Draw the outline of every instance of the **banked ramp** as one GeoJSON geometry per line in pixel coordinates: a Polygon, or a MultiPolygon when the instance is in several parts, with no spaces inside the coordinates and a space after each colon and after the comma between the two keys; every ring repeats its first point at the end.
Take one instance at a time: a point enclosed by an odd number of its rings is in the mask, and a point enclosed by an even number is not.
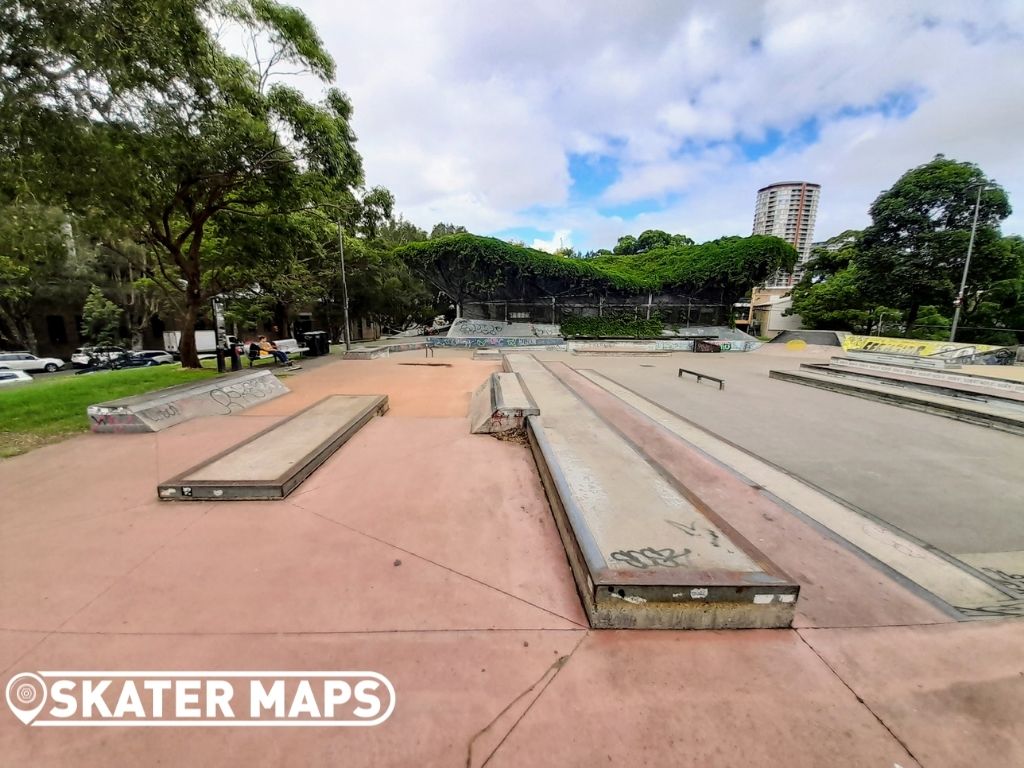
{"type": "Polygon", "coordinates": [[[904,367],[856,360],[840,363],[837,357],[827,365],[802,365],[800,370],[770,370],[770,378],[879,402],[1017,434],[1024,434],[1024,393],[1016,391],[1017,382],[997,382],[988,377],[974,376],[955,372],[915,370],[904,367]]]}
{"type": "Polygon", "coordinates": [[[790,626],[800,587],[697,498],[688,497],[631,442],[601,418],[549,369],[529,354],[506,354],[505,368],[520,375],[541,413],[527,418],[529,438],[581,598],[592,626],[603,628],[761,628],[790,626]]]}
{"type": "Polygon", "coordinates": [[[271,500],[284,498],[376,415],[382,415],[389,409],[386,395],[332,395],[229,449],[191,468],[158,486],[158,497],[164,501],[271,500]]]}
{"type": "Polygon", "coordinates": [[[232,373],[205,380],[185,383],[154,391],[89,406],[87,410],[91,431],[121,433],[157,432],[194,418],[215,415],[229,415],[267,401],[289,392],[288,387],[275,376],[272,370],[265,368],[243,372],[232,373]]]}

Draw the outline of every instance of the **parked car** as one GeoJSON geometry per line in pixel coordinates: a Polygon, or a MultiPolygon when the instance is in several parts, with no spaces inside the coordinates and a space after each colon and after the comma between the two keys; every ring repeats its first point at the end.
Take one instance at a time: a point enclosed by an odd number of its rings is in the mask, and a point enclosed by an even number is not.
{"type": "Polygon", "coordinates": [[[9,352],[0,354],[0,369],[28,371],[36,371],[55,372],[65,365],[64,361],[57,358],[41,357],[25,352],[9,352]]]}
{"type": "Polygon", "coordinates": [[[136,352],[131,352],[132,356],[136,358],[150,360],[157,364],[165,364],[174,362],[174,356],[169,352],[162,350],[143,350],[136,352]]]}
{"type": "Polygon", "coordinates": [[[71,355],[71,362],[74,367],[87,367],[91,364],[93,360],[100,362],[107,362],[127,352],[124,348],[115,346],[99,346],[97,347],[85,347],[79,348],[71,355]]]}
{"type": "Polygon", "coordinates": [[[0,387],[22,384],[26,383],[30,383],[35,380],[28,374],[23,371],[19,370],[0,369],[0,387]]]}

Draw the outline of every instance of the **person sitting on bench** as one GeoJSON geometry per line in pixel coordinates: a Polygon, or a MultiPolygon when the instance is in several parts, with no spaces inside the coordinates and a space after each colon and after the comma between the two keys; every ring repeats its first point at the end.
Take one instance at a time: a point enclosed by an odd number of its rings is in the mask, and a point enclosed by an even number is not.
{"type": "Polygon", "coordinates": [[[260,349],[272,355],[283,365],[291,365],[287,353],[278,349],[275,343],[268,340],[266,336],[260,336],[258,342],[260,349]]]}

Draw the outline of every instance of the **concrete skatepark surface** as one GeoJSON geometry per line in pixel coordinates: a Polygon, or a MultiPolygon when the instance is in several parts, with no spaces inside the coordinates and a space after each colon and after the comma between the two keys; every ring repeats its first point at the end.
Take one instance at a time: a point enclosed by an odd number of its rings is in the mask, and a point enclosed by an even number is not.
{"type": "MultiPolygon", "coordinates": [[[[0,463],[3,502],[0,524],[0,664],[6,674],[35,669],[375,669],[390,677],[399,703],[387,723],[367,729],[32,729],[7,714],[0,720],[0,753],[10,765],[447,765],[916,766],[1024,765],[1024,624],[1017,620],[956,621],[798,515],[774,522],[753,511],[743,532],[775,558],[802,563],[796,629],[733,632],[589,631],[528,447],[467,432],[469,394],[499,365],[472,360],[469,350],[437,350],[450,367],[400,366],[422,359],[422,352],[399,353],[386,360],[330,362],[288,380],[291,393],[234,416],[204,416],[160,433],[80,436],[0,463]],[[152,486],[331,394],[388,393],[391,410],[359,432],[296,492],[283,502],[160,504],[152,486]],[[851,613],[837,583],[878,599],[851,613]]],[[[773,461],[947,551],[1008,558],[1024,547],[1019,519],[1020,437],[767,379],[768,367],[823,359],[836,348],[793,355],[783,345],[778,352],[648,358],[582,358],[586,365],[670,405],[708,428],[750,445],[773,461]],[[726,391],[675,378],[679,364],[726,378],[726,391]]]]}

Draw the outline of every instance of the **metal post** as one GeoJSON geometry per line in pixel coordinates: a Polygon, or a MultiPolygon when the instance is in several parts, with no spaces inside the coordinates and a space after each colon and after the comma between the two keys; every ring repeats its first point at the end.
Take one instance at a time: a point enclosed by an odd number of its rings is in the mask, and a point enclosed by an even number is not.
{"type": "Polygon", "coordinates": [[[553,295],[551,298],[551,323],[552,325],[556,324],[556,320],[555,315],[556,314],[555,307],[555,298],[553,295]]]}
{"type": "Polygon", "coordinates": [[[981,194],[984,186],[983,184],[978,187],[975,209],[967,253],[953,319],[950,334],[950,342],[954,342],[961,311],[964,300],[964,295],[976,231],[979,215],[981,194]]]}
{"type": "Polygon", "coordinates": [[[646,319],[650,321],[650,316],[653,293],[649,293],[647,306],[646,311],[646,319]]]}
{"type": "Polygon", "coordinates": [[[226,369],[225,360],[225,355],[228,345],[226,335],[222,301],[218,298],[212,298],[211,303],[214,317],[216,358],[218,373],[225,373],[226,369]]]}
{"type": "Polygon", "coordinates": [[[346,351],[350,351],[351,347],[349,320],[349,304],[344,255],[342,219],[339,215],[338,221],[339,233],[339,246],[341,265],[341,273],[343,296],[343,318],[344,322],[343,333],[343,337],[346,351]]]}

